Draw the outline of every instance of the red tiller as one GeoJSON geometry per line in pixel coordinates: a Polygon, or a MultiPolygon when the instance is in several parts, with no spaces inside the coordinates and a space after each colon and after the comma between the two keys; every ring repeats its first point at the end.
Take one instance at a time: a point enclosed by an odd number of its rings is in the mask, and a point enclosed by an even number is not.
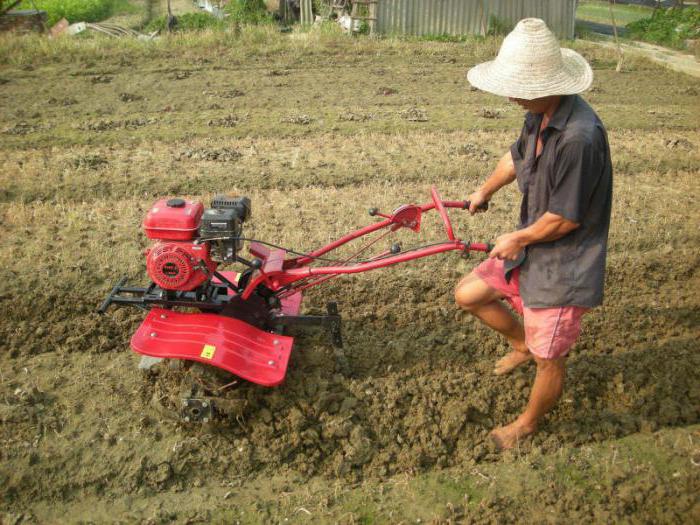
{"type": "Polygon", "coordinates": [[[157,358],[168,358],[202,362],[225,370],[251,382],[272,387],[284,381],[293,341],[292,337],[281,335],[289,325],[320,325],[329,327],[334,345],[343,346],[336,303],[329,303],[324,315],[299,315],[302,292],[337,276],[374,270],[454,250],[466,256],[471,252],[488,252],[493,247],[486,243],[472,243],[456,237],[447,210],[453,208],[465,210],[470,206],[468,201],[443,201],[433,186],[430,203],[402,205],[389,215],[372,208],[369,214],[383,219],[350,233],[312,252],[302,253],[267,242],[243,237],[243,225],[250,215],[250,201],[246,198],[215,197],[209,210],[198,203],[179,199],[162,199],[155,203],[144,222],[144,231],[155,244],[148,251],[147,271],[153,282],[146,288],[126,286],[126,277],[120,280],[98,309],[103,314],[111,304],[137,306],[150,312],[132,338],[131,346],[138,353],[157,358]],[[397,244],[374,255],[359,258],[380,241],[402,228],[420,232],[422,214],[436,209],[443,222],[448,239],[404,250],[397,244]],[[330,258],[329,254],[338,248],[376,232],[380,233],[343,259],[330,258]],[[242,266],[241,273],[217,271],[218,265],[236,263],[242,266]],[[244,242],[249,242],[251,261],[239,255],[244,242]]]}

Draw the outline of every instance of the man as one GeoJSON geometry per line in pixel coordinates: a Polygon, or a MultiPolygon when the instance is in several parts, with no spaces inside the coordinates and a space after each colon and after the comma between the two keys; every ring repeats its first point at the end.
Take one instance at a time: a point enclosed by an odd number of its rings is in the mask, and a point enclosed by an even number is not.
{"type": "Polygon", "coordinates": [[[499,449],[513,448],[520,439],[534,433],[541,419],[557,402],[563,389],[566,357],[579,335],[582,315],[602,302],[606,251],[612,196],[612,170],[606,131],[594,111],[578,94],[589,88],[592,82],[592,71],[585,59],[571,50],[563,49],[541,19],[525,19],[506,37],[495,61],[479,65],[469,70],[468,79],[475,87],[508,98],[528,111],[520,137],[500,160],[492,174],[470,197],[472,214],[502,187],[516,180],[522,195],[519,227],[516,231],[499,236],[488,258],[458,284],[455,294],[458,305],[504,336],[512,348],[510,353],[496,363],[495,374],[504,374],[534,359],[538,368],[526,410],[511,424],[493,430],[490,435],[499,449]],[[505,300],[523,316],[523,324],[513,316],[500,300],[505,300]]]}

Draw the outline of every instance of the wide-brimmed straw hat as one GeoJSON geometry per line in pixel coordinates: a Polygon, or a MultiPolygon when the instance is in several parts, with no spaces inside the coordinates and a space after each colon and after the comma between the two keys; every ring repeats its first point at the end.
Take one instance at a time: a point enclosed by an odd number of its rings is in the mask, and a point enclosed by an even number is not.
{"type": "Polygon", "coordinates": [[[495,60],[477,65],[468,71],[467,78],[472,85],[482,90],[501,96],[530,100],[547,96],[576,94],[584,91],[590,87],[593,79],[593,73],[591,67],[581,55],[571,49],[561,48],[555,36],[541,19],[528,18],[520,21],[512,32],[506,36],[495,60]]]}

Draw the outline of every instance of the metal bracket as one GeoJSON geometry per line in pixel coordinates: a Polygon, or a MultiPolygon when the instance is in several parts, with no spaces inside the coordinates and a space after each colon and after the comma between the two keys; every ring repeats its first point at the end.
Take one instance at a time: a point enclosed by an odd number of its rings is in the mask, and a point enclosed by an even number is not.
{"type": "Polygon", "coordinates": [[[327,315],[303,315],[293,316],[281,314],[273,314],[270,319],[270,324],[274,326],[323,326],[328,328],[331,337],[331,341],[334,346],[341,348],[343,347],[341,323],[342,319],[338,312],[337,303],[330,301],[327,305],[327,315]]]}
{"type": "Polygon", "coordinates": [[[339,348],[343,348],[342,331],[341,323],[342,319],[338,312],[337,303],[335,302],[329,302],[327,305],[327,310],[329,322],[329,328],[331,335],[333,345],[339,348]]]}
{"type": "Polygon", "coordinates": [[[98,309],[97,312],[101,314],[104,314],[112,303],[115,302],[114,297],[118,295],[126,283],[127,279],[127,276],[123,276],[112,289],[108,295],[98,309]]]}

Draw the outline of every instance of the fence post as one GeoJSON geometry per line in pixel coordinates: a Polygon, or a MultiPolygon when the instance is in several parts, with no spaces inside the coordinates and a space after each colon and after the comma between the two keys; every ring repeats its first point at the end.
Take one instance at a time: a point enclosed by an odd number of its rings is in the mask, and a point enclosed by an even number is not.
{"type": "Polygon", "coordinates": [[[308,26],[313,23],[312,0],[301,0],[300,5],[300,14],[301,22],[302,26],[308,26]]]}
{"type": "Polygon", "coordinates": [[[369,33],[372,37],[376,34],[377,16],[378,7],[377,5],[379,0],[373,0],[368,5],[368,23],[369,33]]]}

